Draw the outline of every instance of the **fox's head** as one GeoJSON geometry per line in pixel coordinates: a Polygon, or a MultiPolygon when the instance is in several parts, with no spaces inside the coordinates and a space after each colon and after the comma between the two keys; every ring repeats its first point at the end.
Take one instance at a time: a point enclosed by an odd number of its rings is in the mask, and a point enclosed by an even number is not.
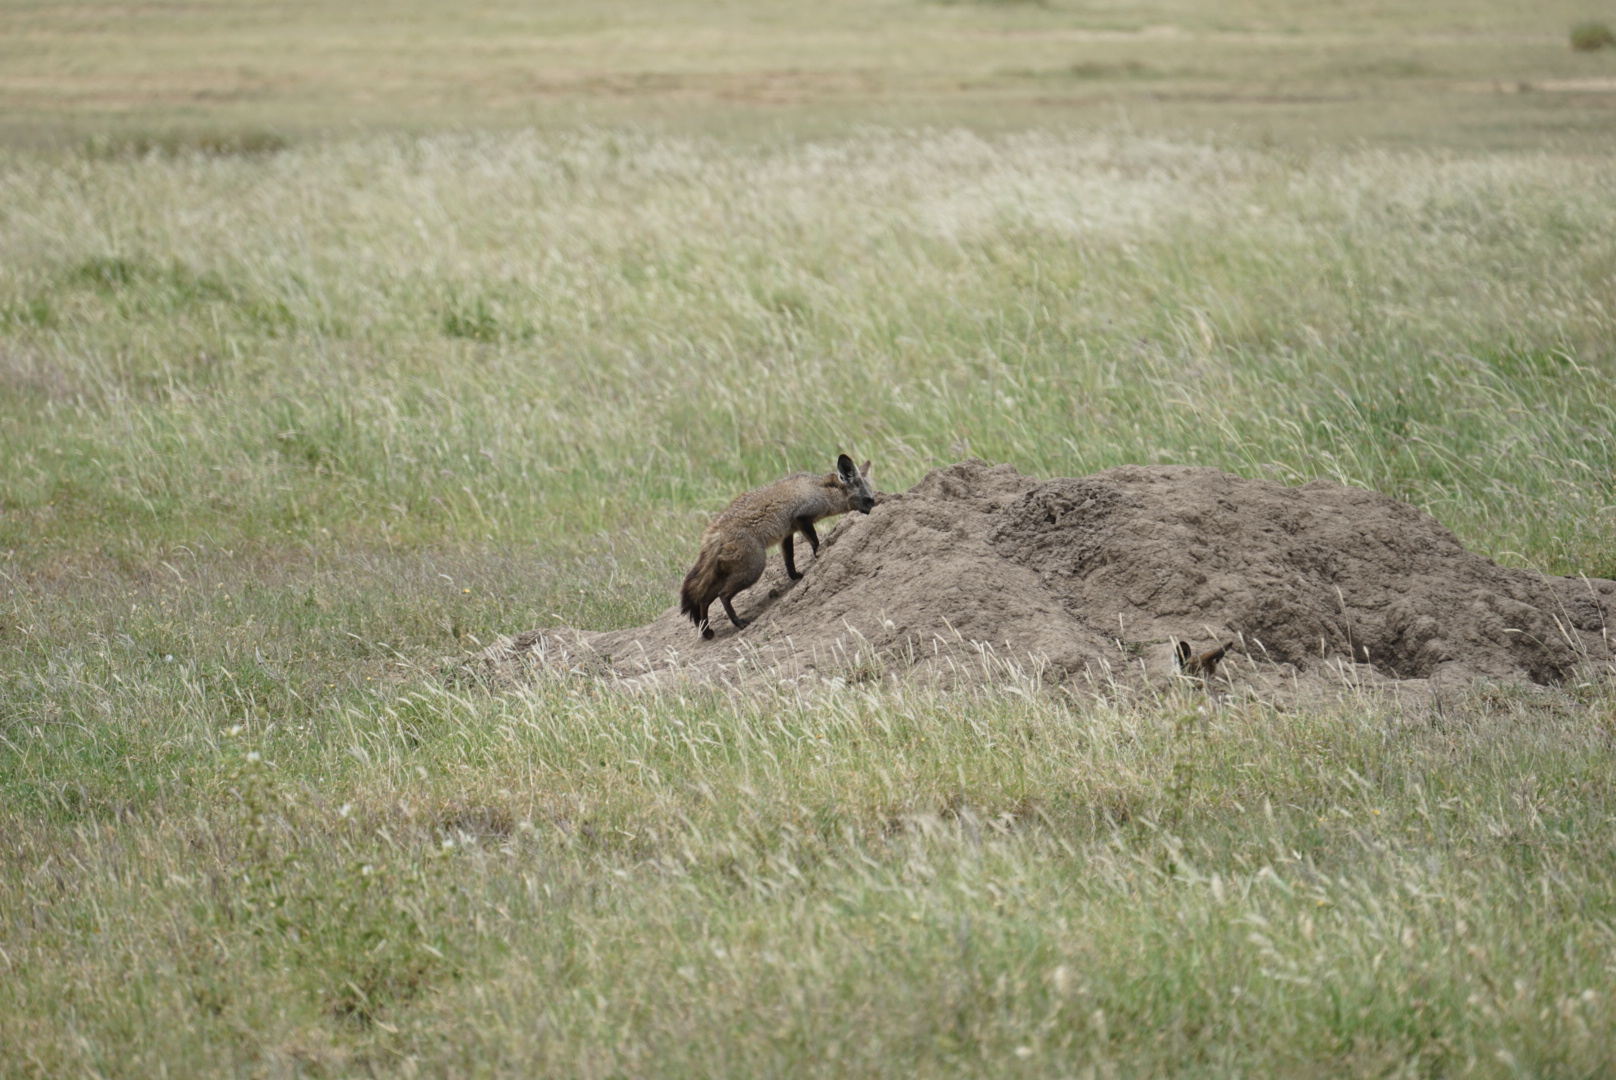
{"type": "Polygon", "coordinates": [[[856,468],[852,459],[845,454],[840,454],[837,460],[837,478],[846,493],[850,509],[856,510],[864,514],[869,514],[875,504],[874,494],[869,482],[871,471],[871,462],[867,460],[861,468],[856,468]]]}

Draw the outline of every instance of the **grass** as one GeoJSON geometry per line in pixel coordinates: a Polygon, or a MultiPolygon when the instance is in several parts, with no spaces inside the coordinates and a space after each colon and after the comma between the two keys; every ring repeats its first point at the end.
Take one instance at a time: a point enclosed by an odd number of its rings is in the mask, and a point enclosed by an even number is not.
{"type": "Polygon", "coordinates": [[[968,452],[1059,475],[1133,461],[1188,461],[1294,482],[1320,477],[1378,487],[1427,507],[1487,554],[1560,572],[1612,573],[1612,229],[1605,159],[1333,151],[1307,156],[1115,135],[878,131],[788,148],[614,132],[366,138],[255,156],[12,157],[5,172],[5,510],[4,859],[6,1068],[22,1075],[473,1070],[568,1075],[1123,1071],[1574,1071],[1607,1063],[1612,692],[1606,672],[1557,704],[1500,692],[1451,705],[1452,721],[1415,721],[1372,701],[1296,715],[1155,701],[1077,702],[1025,683],[950,695],[819,689],[808,699],[629,694],[567,678],[503,697],[442,683],[437,658],[530,625],[628,626],[665,606],[704,516],[741,488],[847,448],[874,457],[889,490],[968,452]]]}
{"type": "Polygon", "coordinates": [[[597,532],[626,536],[660,581],[678,569],[693,509],[721,506],[726,493],[849,448],[875,458],[890,489],[908,486],[930,465],[975,453],[1041,473],[1081,473],[1130,461],[1193,461],[1296,482],[1320,476],[1376,487],[1429,508],[1477,548],[1565,573],[1610,567],[1612,237],[1606,160],[1574,156],[1471,157],[1325,150],[1306,156],[1107,135],[884,131],[798,147],[755,148],[707,139],[623,134],[383,137],[285,151],[267,158],[149,157],[136,161],[17,159],[4,178],[10,266],[0,278],[9,415],[0,442],[13,465],[0,546],[67,557],[142,558],[149,545],[239,549],[335,542],[409,549],[451,538],[495,546],[598,547],[597,532]]]}
{"type": "Polygon", "coordinates": [[[11,762],[4,903],[13,915],[1,1022],[17,1073],[145,1075],[166,1065],[189,1073],[508,1072],[551,1075],[978,1074],[1163,1071],[1584,1073],[1607,1068],[1611,1026],[1611,698],[1553,706],[1503,693],[1454,703],[1460,721],[1431,726],[1361,702],[1298,716],[1258,708],[1208,712],[1189,703],[1075,703],[1020,683],[943,696],[829,690],[809,697],[634,696],[565,678],[498,699],[422,687],[264,726],[237,724],[181,669],[175,713],[136,720],[157,756],[116,742],[111,724],[77,750],[162,789],[145,807],[111,807],[37,741],[11,762]]]}
{"type": "Polygon", "coordinates": [[[1553,572],[1616,576],[1616,223],[1607,115],[1596,92],[1499,93],[1495,83],[1597,80],[1608,56],[1566,50],[1570,9],[1091,6],[896,3],[818,14],[787,6],[489,10],[461,21],[421,4],[359,29],[340,10],[9,7],[0,176],[0,1018],[0,1075],[1591,1075],[1612,1069],[1616,682],[1596,669],[1553,694],[1484,686],[1424,713],[1365,698],[1292,712],[1188,697],[1077,699],[1013,667],[974,690],[832,684],[738,698],[691,688],[638,694],[563,672],[507,694],[456,681],[442,662],[507,631],[633,625],[667,607],[705,518],[742,488],[856,452],[889,491],[970,453],[1048,476],[1135,462],[1191,462],[1291,483],[1323,478],[1381,489],[1429,510],[1478,552],[1553,572]],[[568,75],[544,109],[477,105],[536,56],[568,75]],[[366,82],[368,129],[318,132],[346,109],[342,79],[366,82]],[[1331,88],[1335,104],[1256,102],[1331,88]]]}
{"type": "Polygon", "coordinates": [[[362,126],[430,132],[450,127],[571,129],[582,123],[765,137],[842,134],[856,124],[969,126],[992,131],[1079,122],[1201,139],[1209,131],[1303,145],[1360,139],[1414,146],[1582,146],[1611,135],[1609,55],[1568,50],[1566,29],[1590,18],[1586,3],[1564,0],[1524,6],[1503,0],[1452,0],[1416,5],[1298,3],[1293,0],[1141,0],[935,3],[924,0],[827,0],[821,3],[609,0],[485,5],[472,12],[428,0],[391,0],[359,9],[291,0],[184,5],[52,4],[18,0],[0,9],[0,136],[57,146],[90,140],[109,146],[234,145],[313,138],[362,126]]]}
{"type": "Polygon", "coordinates": [[[1593,52],[1616,44],[1616,35],[1607,24],[1591,21],[1578,24],[1572,28],[1570,35],[1571,46],[1575,51],[1593,52]]]}

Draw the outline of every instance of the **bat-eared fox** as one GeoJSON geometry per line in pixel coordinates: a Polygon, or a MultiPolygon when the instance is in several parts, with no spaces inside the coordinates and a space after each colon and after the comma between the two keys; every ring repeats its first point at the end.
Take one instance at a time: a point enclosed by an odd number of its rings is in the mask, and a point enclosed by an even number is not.
{"type": "Polygon", "coordinates": [[[869,481],[871,465],[868,460],[858,469],[846,454],[840,454],[835,472],[823,475],[800,472],[738,496],[704,531],[697,561],[684,580],[680,593],[681,609],[708,640],[715,635],[707,619],[711,601],[718,598],[732,623],[739,629],[749,624],[736,615],[731,598],[755,583],[764,572],[767,548],[779,543],[789,577],[795,580],[804,576],[795,568],[793,538],[800,531],[816,555],[820,544],[813,523],[824,518],[855,510],[869,515],[875,500],[869,481]]]}
{"type": "Polygon", "coordinates": [[[1229,642],[1207,652],[1195,654],[1187,641],[1179,640],[1176,650],[1178,668],[1186,676],[1198,678],[1204,683],[1214,677],[1218,664],[1235,643],[1229,642]]]}

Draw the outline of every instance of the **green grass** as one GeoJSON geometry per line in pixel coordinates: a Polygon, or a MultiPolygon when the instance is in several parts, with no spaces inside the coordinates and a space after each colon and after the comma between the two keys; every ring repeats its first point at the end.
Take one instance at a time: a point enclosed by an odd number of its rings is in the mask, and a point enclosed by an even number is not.
{"type": "Polygon", "coordinates": [[[1322,477],[1386,490],[1428,508],[1481,552],[1563,573],[1615,571],[1611,170],[1606,157],[1236,149],[1115,134],[877,131],[788,147],[616,132],[361,138],[254,155],[10,156],[4,171],[4,585],[0,801],[4,1069],[16,1073],[691,1075],[1444,1072],[1584,1074],[1609,1067],[1613,692],[1605,671],[1556,701],[1489,691],[1421,719],[1369,700],[1298,713],[1154,700],[1079,701],[1016,678],[984,691],[637,695],[565,677],[517,695],[444,684],[440,661],[503,632],[543,625],[627,626],[665,607],[705,515],[742,488],[847,449],[873,457],[889,491],[970,452],[1041,474],[1078,474],[1129,461],[1195,462],[1292,482],[1322,477]]]}
{"type": "Polygon", "coordinates": [[[472,10],[431,0],[388,0],[358,8],[296,0],[214,0],[205,6],[14,1],[0,8],[0,137],[58,146],[88,141],[99,152],[170,152],[190,145],[211,154],[245,153],[365,126],[431,132],[447,127],[572,129],[581,123],[762,136],[839,134],[860,123],[969,125],[991,131],[1057,124],[1126,125],[1134,130],[1310,145],[1356,139],[1410,146],[1583,146],[1611,135],[1609,53],[1568,48],[1568,29],[1600,14],[1581,0],[1554,0],[1526,6],[1506,0],[1451,0],[1409,6],[1354,0],[1325,4],[1280,0],[1085,0],[934,2],[930,0],[661,0],[549,0],[545,5],[489,3],[472,10]]]}
{"type": "Polygon", "coordinates": [[[1611,698],[1556,707],[1504,693],[1451,703],[1462,719],[1431,725],[1361,702],[1304,714],[1195,708],[1191,702],[1086,704],[1048,697],[1026,682],[943,696],[830,690],[807,697],[634,696],[565,678],[504,698],[418,687],[272,723],[226,726],[233,710],[180,668],[166,716],[114,710],[93,738],[38,734],[8,764],[7,856],[0,897],[10,915],[0,1025],[20,1075],[279,1072],[573,1075],[1067,1075],[1078,1071],[1583,1075],[1608,1068],[1612,1021],[1611,698]],[[95,787],[98,772],[122,793],[136,774],[159,792],[137,807],[95,787]]]}
{"type": "Polygon", "coordinates": [[[296,540],[411,547],[444,541],[596,548],[599,531],[623,536],[665,578],[684,560],[691,513],[789,468],[820,467],[841,447],[874,457],[889,489],[907,487],[929,466],[974,453],[1042,474],[1081,473],[1130,461],[1189,461],[1295,481],[1321,476],[1375,487],[1429,508],[1478,549],[1567,573],[1611,568],[1613,231],[1608,159],[1551,155],[1482,157],[1331,151],[1304,156],[1105,135],[882,132],[789,148],[618,133],[370,139],[289,150],[264,159],[16,160],[5,175],[4,392],[12,402],[0,439],[11,468],[0,547],[117,558],[152,544],[283,549],[296,540]]]}
{"type": "Polygon", "coordinates": [[[1609,26],[1603,23],[1590,21],[1577,24],[1570,32],[1570,44],[1574,50],[1586,52],[1598,51],[1608,46],[1616,45],[1616,33],[1612,32],[1609,26]]]}
{"type": "Polygon", "coordinates": [[[643,6],[462,13],[401,3],[360,27],[339,8],[11,6],[2,16],[0,212],[0,1076],[1601,1075],[1612,1070],[1616,682],[1596,669],[1554,694],[1485,686],[1421,712],[1366,698],[1293,711],[1174,697],[1078,699],[1011,666],[975,690],[830,684],[733,698],[696,687],[637,693],[564,673],[506,694],[455,680],[444,663],[506,631],[635,625],[667,607],[706,517],[745,487],[856,452],[889,491],[968,454],[1055,476],[1138,462],[1198,463],[1293,483],[1321,477],[1389,492],[1431,511],[1475,551],[1552,572],[1616,577],[1616,170],[1603,91],[1610,56],[1565,47],[1581,9],[1480,5],[955,4],[643,6]]]}

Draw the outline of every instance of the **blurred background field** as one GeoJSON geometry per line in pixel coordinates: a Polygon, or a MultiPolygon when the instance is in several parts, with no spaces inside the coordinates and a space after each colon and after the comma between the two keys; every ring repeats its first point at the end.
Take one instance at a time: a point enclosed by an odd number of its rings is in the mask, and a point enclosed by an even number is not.
{"type": "Polygon", "coordinates": [[[402,0],[357,5],[298,3],[65,4],[9,0],[0,14],[0,131],[46,144],[101,133],[117,139],[297,137],[380,126],[415,131],[624,123],[799,137],[859,122],[1012,128],[1057,124],[1105,125],[1199,137],[1208,133],[1288,140],[1368,138],[1416,146],[1563,146],[1609,136],[1616,93],[1610,50],[1569,49],[1573,26],[1610,24],[1616,13],[1576,0],[1526,5],[1495,0],[1443,0],[1433,3],[1145,0],[880,0],[824,3],[612,0],[458,5],[402,0]]]}
{"type": "Polygon", "coordinates": [[[565,677],[505,696],[445,681],[441,662],[507,631],[634,625],[668,605],[706,518],[742,488],[856,452],[891,491],[968,454],[1055,476],[1132,462],[1205,464],[1289,483],[1324,477],[1409,499],[1490,557],[1555,573],[1616,577],[1616,49],[1572,50],[1571,27],[1616,15],[1570,4],[1045,3],[386,5],[0,5],[0,968],[3,1074],[1108,1075],[1156,1072],[1585,1075],[1611,1067],[1616,692],[1597,669],[1552,696],[1488,687],[1429,716],[1362,699],[1302,714],[1186,699],[1078,701],[1013,670],[997,686],[955,694],[842,685],[742,702],[708,693],[635,695],[565,677]]]}

